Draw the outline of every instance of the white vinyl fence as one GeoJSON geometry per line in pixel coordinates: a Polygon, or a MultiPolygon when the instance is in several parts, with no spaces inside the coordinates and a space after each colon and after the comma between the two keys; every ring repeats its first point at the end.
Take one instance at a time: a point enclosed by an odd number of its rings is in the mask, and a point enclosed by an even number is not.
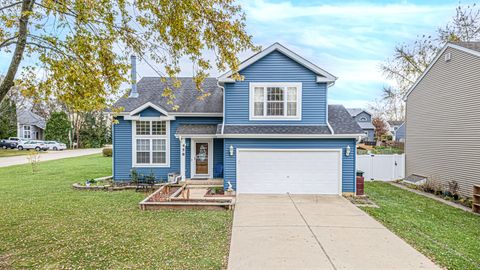
{"type": "Polygon", "coordinates": [[[397,153],[392,155],[357,155],[357,170],[360,170],[364,172],[364,180],[377,180],[390,181],[405,178],[405,154],[398,155],[397,153]]]}

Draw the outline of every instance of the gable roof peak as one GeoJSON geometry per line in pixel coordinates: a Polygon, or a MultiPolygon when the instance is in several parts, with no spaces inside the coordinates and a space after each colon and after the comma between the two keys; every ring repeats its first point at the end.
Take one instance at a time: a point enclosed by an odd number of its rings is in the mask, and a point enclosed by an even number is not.
{"type": "Polygon", "coordinates": [[[449,48],[451,48],[468,53],[475,56],[480,57],[480,42],[447,42],[443,48],[438,52],[436,56],[421,75],[415,82],[407,91],[404,95],[403,98],[404,101],[407,101],[408,97],[411,93],[422,80],[433,66],[440,58],[445,52],[449,48]]]}
{"type": "MultiPolygon", "coordinates": [[[[321,82],[332,83],[336,81],[337,77],[329,73],[306,59],[284,46],[278,42],[276,42],[271,45],[241,62],[239,66],[238,71],[239,72],[261,59],[269,54],[274,51],[278,51],[291,59],[301,65],[315,73],[317,76],[317,82],[321,82]]],[[[229,77],[233,74],[232,70],[231,70],[221,75],[218,79],[220,83],[221,82],[233,82],[235,81],[229,77]]]]}

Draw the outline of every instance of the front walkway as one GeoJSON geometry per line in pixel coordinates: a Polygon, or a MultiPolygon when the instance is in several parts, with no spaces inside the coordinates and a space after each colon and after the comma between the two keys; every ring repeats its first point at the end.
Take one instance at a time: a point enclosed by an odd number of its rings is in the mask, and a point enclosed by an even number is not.
{"type": "MultiPolygon", "coordinates": [[[[53,151],[51,150],[47,152],[42,152],[40,156],[40,161],[45,161],[66,158],[82,156],[100,153],[102,152],[102,148],[94,148],[92,149],[77,149],[73,150],[53,151]]],[[[15,165],[25,164],[28,163],[27,155],[21,155],[23,156],[3,157],[0,158],[0,167],[5,167],[15,165]]],[[[27,151],[26,149],[21,151],[27,151]]],[[[34,151],[33,149],[29,151],[34,151]]]]}
{"type": "Polygon", "coordinates": [[[382,225],[342,197],[336,196],[292,195],[238,195],[235,209],[228,269],[362,269],[440,269],[426,257],[417,251],[382,225]]]}

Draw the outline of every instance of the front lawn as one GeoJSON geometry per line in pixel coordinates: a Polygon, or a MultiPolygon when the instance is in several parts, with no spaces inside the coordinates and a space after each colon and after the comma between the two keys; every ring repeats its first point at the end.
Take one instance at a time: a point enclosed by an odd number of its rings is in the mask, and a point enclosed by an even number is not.
{"type": "Polygon", "coordinates": [[[449,269],[480,269],[480,217],[413,193],[393,186],[383,182],[367,182],[365,188],[367,195],[381,208],[363,208],[363,210],[381,222],[392,231],[404,239],[418,250],[439,264],[449,269]]]}
{"type": "Polygon", "coordinates": [[[230,211],[176,211],[148,212],[140,211],[138,204],[146,195],[132,191],[105,192],[101,191],[80,191],[72,189],[71,184],[91,178],[110,175],[112,160],[98,155],[41,162],[38,173],[32,175],[29,164],[0,168],[0,269],[155,269],[220,269],[225,267],[228,254],[230,227],[233,219],[230,211]]]}

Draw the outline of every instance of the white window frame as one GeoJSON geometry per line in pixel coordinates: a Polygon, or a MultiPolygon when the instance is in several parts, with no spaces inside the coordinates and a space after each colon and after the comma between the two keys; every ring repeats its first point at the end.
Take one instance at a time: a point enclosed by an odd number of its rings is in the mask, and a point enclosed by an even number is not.
{"type": "Polygon", "coordinates": [[[359,121],[362,122],[367,122],[368,121],[367,117],[361,116],[363,117],[360,117],[359,121]]]}
{"type": "Polygon", "coordinates": [[[32,129],[31,125],[23,125],[23,138],[26,139],[32,139],[31,133],[32,135],[32,129]],[[28,127],[28,130],[24,129],[27,127],[28,127]],[[28,132],[28,138],[26,135],[28,132]]]}
{"type": "MultiPolygon", "coordinates": [[[[160,135],[136,135],[136,129],[137,121],[134,121],[132,121],[132,167],[149,167],[147,168],[156,167],[170,167],[170,121],[164,121],[166,126],[166,135],[160,135]],[[152,139],[166,139],[166,163],[162,164],[157,163],[153,163],[153,150],[152,152],[153,144],[152,139]],[[137,139],[150,139],[150,151],[149,149],[150,157],[150,163],[137,163],[137,152],[136,148],[137,144],[137,139]]],[[[152,130],[152,121],[158,121],[156,120],[150,120],[140,119],[139,121],[146,121],[150,122],[150,134],[151,134],[152,130]]]]}
{"type": "Polygon", "coordinates": [[[302,83],[292,82],[269,82],[267,83],[249,83],[249,120],[276,120],[280,121],[287,120],[302,120],[302,83]],[[284,88],[284,116],[267,116],[267,94],[266,87],[280,87],[284,88]],[[254,116],[254,100],[255,94],[254,92],[256,87],[264,87],[264,116],[254,116]],[[297,101],[296,116],[287,116],[287,110],[288,96],[285,89],[289,87],[295,87],[297,90],[297,101]]]}

